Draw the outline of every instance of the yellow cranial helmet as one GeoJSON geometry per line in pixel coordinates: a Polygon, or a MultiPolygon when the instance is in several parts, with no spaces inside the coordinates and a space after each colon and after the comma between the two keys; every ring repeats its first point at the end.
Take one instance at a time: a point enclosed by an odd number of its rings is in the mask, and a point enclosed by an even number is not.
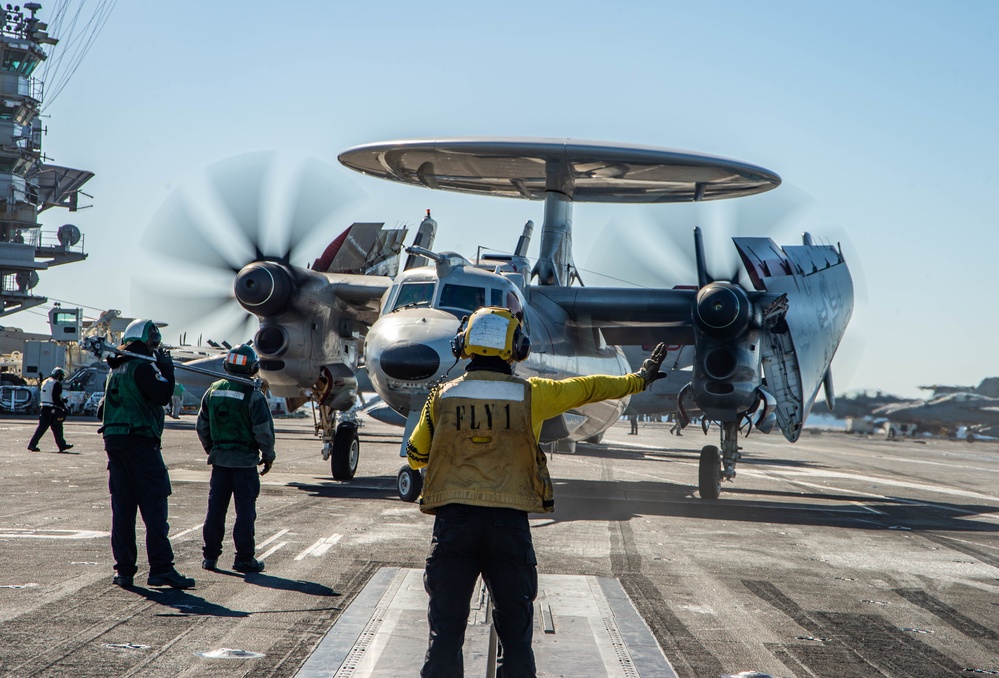
{"type": "Polygon", "coordinates": [[[530,353],[530,340],[522,330],[520,322],[509,309],[498,307],[483,307],[476,311],[462,323],[452,343],[452,350],[456,357],[469,359],[472,355],[495,356],[507,361],[523,361],[530,353]]]}

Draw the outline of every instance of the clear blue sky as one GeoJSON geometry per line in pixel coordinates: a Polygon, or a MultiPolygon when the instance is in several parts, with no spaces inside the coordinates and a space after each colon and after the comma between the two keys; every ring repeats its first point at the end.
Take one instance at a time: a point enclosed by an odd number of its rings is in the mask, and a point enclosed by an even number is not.
{"type": "MultiPolygon", "coordinates": [[[[49,230],[69,220],[83,229],[90,260],[45,273],[36,291],[49,297],[171,321],[155,308],[136,308],[131,297],[133,278],[165,290],[197,281],[142,250],[140,238],[160,204],[179,186],[195,185],[206,166],[244,152],[274,149],[293,160],[312,156],[336,165],[336,153],[351,145],[399,138],[476,135],[565,137],[655,145],[727,156],[779,172],[788,190],[807,199],[801,223],[817,236],[842,241],[859,290],[854,317],[833,367],[838,391],[873,387],[909,396],[926,383],[973,384],[999,372],[994,340],[999,330],[999,304],[994,299],[999,201],[997,112],[999,108],[999,4],[992,2],[662,2],[348,3],[217,1],[118,4],[97,43],[48,113],[44,150],[56,162],[97,172],[86,188],[95,207],[72,215],[54,209],[42,215],[49,230]]],[[[476,244],[510,249],[528,217],[540,223],[541,203],[465,196],[379,182],[339,168],[338,173],[367,195],[320,235],[318,249],[353,220],[416,224],[428,206],[440,224],[437,247],[473,255],[476,244]]],[[[578,206],[574,215],[575,258],[581,268],[598,259],[591,251],[611,217],[623,229],[646,218],[641,207],[578,206]]],[[[40,330],[41,317],[25,312],[2,319],[8,325],[40,330]]]]}

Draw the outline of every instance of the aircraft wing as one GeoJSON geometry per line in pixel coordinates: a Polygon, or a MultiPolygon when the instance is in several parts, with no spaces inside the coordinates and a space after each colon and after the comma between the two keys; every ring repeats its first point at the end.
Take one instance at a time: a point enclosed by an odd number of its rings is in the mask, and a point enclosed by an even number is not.
{"type": "Polygon", "coordinates": [[[761,350],[766,384],[777,401],[777,422],[786,438],[792,442],[797,440],[852,314],[853,302],[852,279],[841,253],[833,246],[777,246],[769,237],[733,238],[755,289],[775,298],[784,294],[787,309],[782,319],[766,324],[761,350]]]}
{"type": "MultiPolygon", "coordinates": [[[[756,292],[749,293],[755,308],[771,310],[771,317],[763,319],[762,363],[767,387],[776,400],[776,420],[788,441],[796,441],[821,385],[829,372],[830,365],[853,311],[853,284],[842,254],[835,247],[822,245],[778,246],[769,238],[733,238],[756,292]]],[[[598,329],[608,344],[622,345],[651,344],[661,341],[678,346],[696,343],[693,313],[697,291],[689,288],[651,289],[538,286],[531,288],[531,304],[549,308],[548,315],[554,318],[561,314],[567,326],[598,329]]]]}
{"type": "Polygon", "coordinates": [[[339,303],[340,311],[368,327],[378,319],[382,297],[391,286],[393,280],[387,276],[354,274],[327,273],[323,275],[328,279],[332,291],[339,303]]]}
{"type": "Polygon", "coordinates": [[[693,345],[692,307],[696,289],[652,289],[540,286],[532,286],[530,302],[543,307],[556,307],[575,327],[599,329],[609,345],[639,345],[663,342],[675,345],[693,345]]]}

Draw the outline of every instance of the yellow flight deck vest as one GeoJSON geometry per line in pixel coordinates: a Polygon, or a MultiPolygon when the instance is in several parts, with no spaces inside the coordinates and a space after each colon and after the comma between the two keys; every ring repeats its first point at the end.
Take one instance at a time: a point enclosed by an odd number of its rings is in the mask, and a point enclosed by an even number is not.
{"type": "Polygon", "coordinates": [[[433,434],[430,450],[431,463],[427,466],[420,509],[433,515],[438,507],[453,503],[481,506],[510,508],[531,512],[547,513],[553,510],[553,489],[545,457],[538,446],[532,429],[531,386],[526,380],[495,372],[474,371],[443,385],[432,394],[433,434]]]}

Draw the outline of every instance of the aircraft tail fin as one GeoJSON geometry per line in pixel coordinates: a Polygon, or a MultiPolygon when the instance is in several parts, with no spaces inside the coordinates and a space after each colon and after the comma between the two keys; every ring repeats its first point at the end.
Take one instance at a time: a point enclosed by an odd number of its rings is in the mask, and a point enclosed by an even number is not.
{"type": "Polygon", "coordinates": [[[528,220],[525,224],[522,234],[518,240],[518,242],[513,255],[520,257],[527,257],[527,253],[533,233],[534,223],[532,220],[528,220]]]}
{"type": "MultiPolygon", "coordinates": [[[[428,250],[432,250],[436,234],[437,222],[431,217],[429,208],[425,217],[418,228],[417,233],[414,239],[413,246],[422,248],[428,250]]],[[[429,265],[429,261],[426,257],[411,253],[407,257],[403,270],[408,270],[415,268],[429,265]]]]}
{"type": "Polygon", "coordinates": [[[356,222],[330,243],[319,258],[315,260],[311,268],[318,272],[362,274],[394,276],[398,271],[399,257],[407,229],[385,229],[383,223],[356,222]]]}

